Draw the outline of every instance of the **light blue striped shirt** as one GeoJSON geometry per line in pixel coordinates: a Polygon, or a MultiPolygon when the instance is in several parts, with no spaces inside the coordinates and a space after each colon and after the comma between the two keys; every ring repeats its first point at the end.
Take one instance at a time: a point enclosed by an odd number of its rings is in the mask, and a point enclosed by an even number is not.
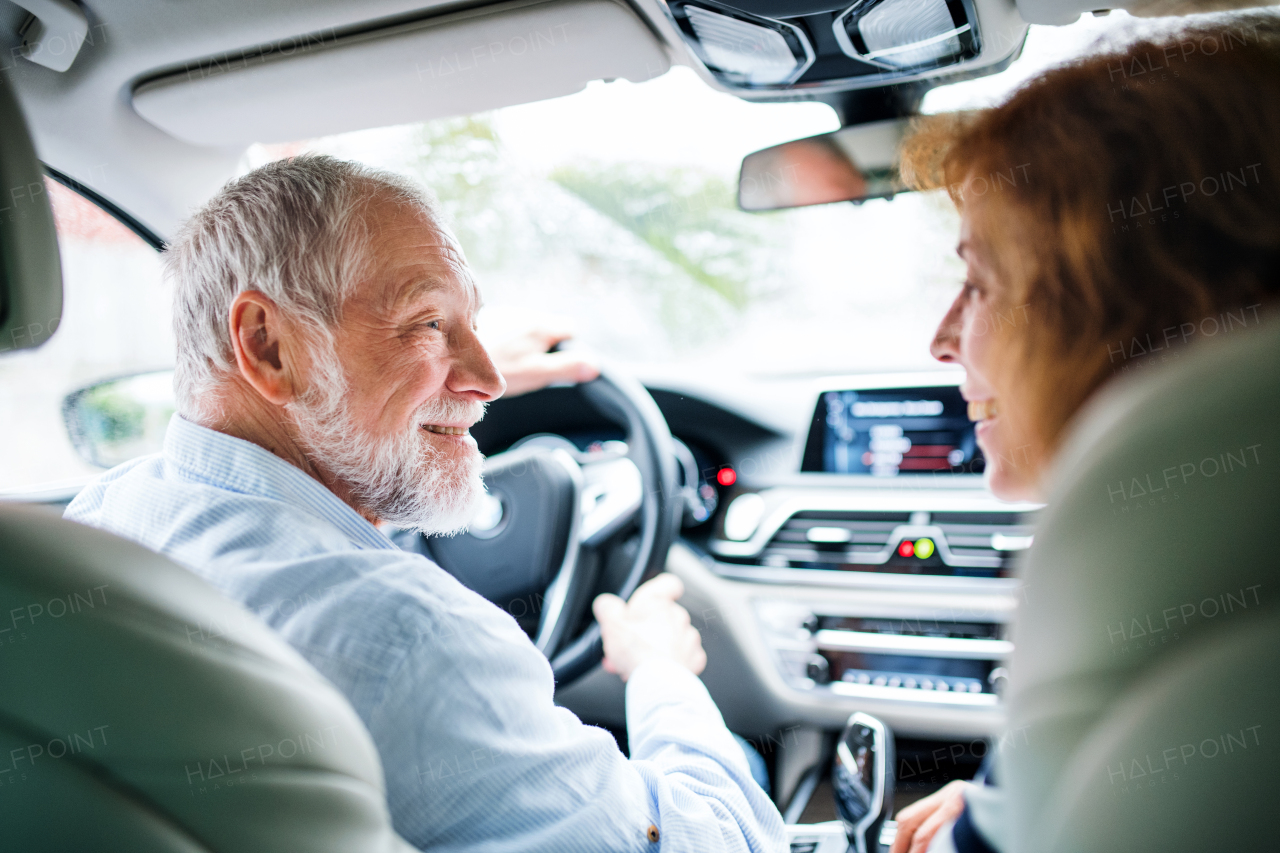
{"type": "Polygon", "coordinates": [[[611,735],[555,705],[550,667],[512,618],[422,556],[403,551],[313,478],[263,448],[173,417],[161,454],[136,459],[105,474],[82,492],[66,511],[66,518],[119,534],[178,561],[263,618],[347,696],[374,737],[383,761],[395,829],[416,846],[438,850],[533,851],[778,851],[786,848],[781,817],[753,779],[746,760],[699,679],[675,664],[651,663],[638,667],[625,688],[631,760],[622,756],[611,735]],[[659,828],[659,842],[649,841],[649,826],[659,828]]]}

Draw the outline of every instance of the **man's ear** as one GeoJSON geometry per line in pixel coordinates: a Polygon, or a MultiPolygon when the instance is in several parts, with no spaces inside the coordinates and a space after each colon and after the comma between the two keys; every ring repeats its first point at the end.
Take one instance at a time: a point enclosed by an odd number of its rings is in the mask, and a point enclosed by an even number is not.
{"type": "Polygon", "coordinates": [[[260,291],[250,290],[239,293],[235,298],[229,311],[229,331],[239,375],[266,400],[276,405],[283,405],[293,400],[295,393],[295,381],[298,365],[292,362],[296,357],[296,349],[290,346],[283,317],[276,303],[260,291]]]}

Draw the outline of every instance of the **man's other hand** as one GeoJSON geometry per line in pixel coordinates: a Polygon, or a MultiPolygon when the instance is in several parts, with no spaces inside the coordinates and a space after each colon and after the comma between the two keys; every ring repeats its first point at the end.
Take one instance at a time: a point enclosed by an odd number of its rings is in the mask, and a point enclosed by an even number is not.
{"type": "Polygon", "coordinates": [[[547,321],[492,343],[488,348],[492,359],[507,383],[506,398],[536,390],[555,383],[580,383],[595,379],[599,374],[599,367],[592,359],[579,352],[547,352],[550,348],[571,337],[572,333],[566,325],[551,321],[547,321]]]}
{"type": "Polygon", "coordinates": [[[959,817],[965,806],[963,795],[967,782],[956,779],[934,793],[908,806],[896,815],[897,831],[890,853],[925,853],[938,830],[946,823],[959,817]]]}
{"type": "Polygon", "coordinates": [[[593,603],[593,612],[601,627],[605,654],[603,666],[606,671],[618,674],[625,682],[639,665],[650,660],[668,660],[684,666],[696,675],[701,673],[706,664],[706,656],[701,644],[700,633],[691,625],[688,612],[675,602],[684,594],[683,583],[674,575],[663,573],[640,586],[627,602],[612,594],[599,595],[593,603]]]}

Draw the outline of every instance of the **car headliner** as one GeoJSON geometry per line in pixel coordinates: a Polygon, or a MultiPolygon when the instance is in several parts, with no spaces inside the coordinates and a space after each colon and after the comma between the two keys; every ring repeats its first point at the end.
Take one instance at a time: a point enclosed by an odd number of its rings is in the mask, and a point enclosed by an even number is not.
{"type": "MultiPolygon", "coordinates": [[[[7,0],[0,0],[0,70],[13,82],[28,119],[41,160],[113,202],[162,238],[173,233],[178,223],[234,173],[242,148],[200,146],[177,140],[141,117],[133,108],[132,95],[139,82],[205,58],[233,54],[305,34],[329,31],[349,32],[471,8],[502,8],[496,4],[410,0],[367,0],[358,4],[343,0],[224,0],[214,3],[175,3],[170,0],[96,0],[84,6],[89,20],[89,34],[70,70],[60,73],[19,58],[17,28],[27,13],[7,0]]],[[[693,66],[710,86],[720,88],[689,54],[663,13],[659,0],[631,0],[630,6],[639,13],[672,62],[693,66]]],[[[1038,4],[1078,9],[1086,0],[1050,0],[1038,4]]],[[[315,87],[326,87],[326,79],[315,79],[315,87]]]]}

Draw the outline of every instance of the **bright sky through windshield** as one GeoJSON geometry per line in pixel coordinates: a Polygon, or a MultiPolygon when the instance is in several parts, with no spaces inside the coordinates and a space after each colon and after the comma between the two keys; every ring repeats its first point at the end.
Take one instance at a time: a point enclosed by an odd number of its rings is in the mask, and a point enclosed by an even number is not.
{"type": "MultiPolygon", "coordinates": [[[[926,347],[964,272],[954,253],[958,219],[946,198],[909,194],[859,205],[837,204],[764,215],[741,213],[734,204],[735,181],[742,156],[765,146],[838,129],[835,112],[821,103],[752,104],[713,89],[686,67],[643,84],[595,82],[578,94],[476,116],[346,135],[301,145],[409,173],[439,193],[487,296],[483,327],[509,327],[548,312],[569,319],[584,342],[639,369],[662,368],[761,377],[935,368],[926,347]]],[[[1032,27],[1022,57],[1006,72],[932,91],[924,103],[928,112],[990,105],[1039,71],[1151,24],[1118,12],[1106,17],[1084,16],[1070,27],[1032,27]]],[[[245,167],[300,149],[255,151],[245,167]]]]}

